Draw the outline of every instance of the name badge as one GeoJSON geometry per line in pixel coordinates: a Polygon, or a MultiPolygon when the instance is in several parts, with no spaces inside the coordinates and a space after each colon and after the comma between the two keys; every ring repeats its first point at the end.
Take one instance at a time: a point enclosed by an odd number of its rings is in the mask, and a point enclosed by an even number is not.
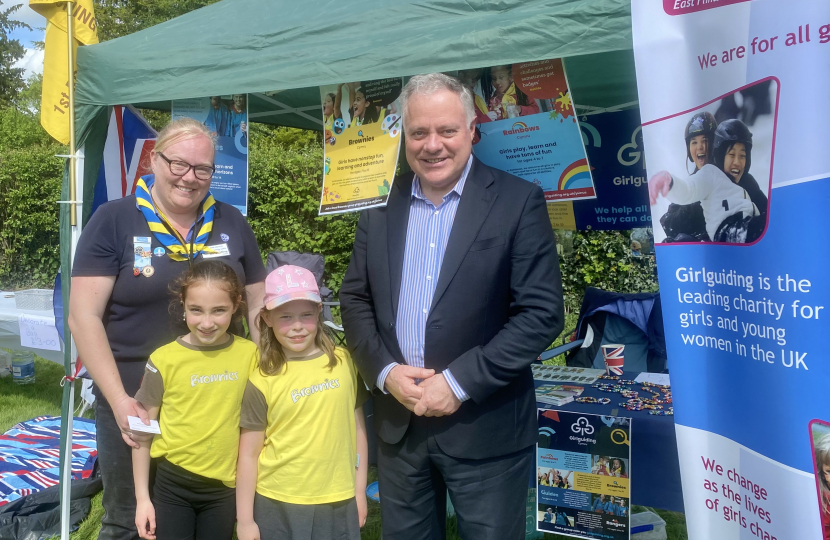
{"type": "Polygon", "coordinates": [[[218,245],[205,246],[212,252],[202,251],[202,256],[204,259],[220,257],[226,256],[230,256],[230,252],[227,244],[216,244],[218,245]]]}

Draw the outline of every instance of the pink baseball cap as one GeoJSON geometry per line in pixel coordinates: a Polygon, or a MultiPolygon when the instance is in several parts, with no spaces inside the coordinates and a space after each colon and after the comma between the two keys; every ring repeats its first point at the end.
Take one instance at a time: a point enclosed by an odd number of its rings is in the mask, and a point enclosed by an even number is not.
{"type": "Polygon", "coordinates": [[[307,300],[317,303],[322,303],[315,277],[309,270],[294,265],[285,265],[277,268],[266,277],[265,288],[264,307],[269,310],[294,300],[307,300]]]}

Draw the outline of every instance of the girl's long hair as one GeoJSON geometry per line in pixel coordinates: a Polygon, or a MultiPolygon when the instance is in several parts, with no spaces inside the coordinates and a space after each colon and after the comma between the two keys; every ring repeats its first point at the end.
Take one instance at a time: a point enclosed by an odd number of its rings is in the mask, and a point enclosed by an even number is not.
{"type": "MultiPolygon", "coordinates": [[[[277,339],[272,328],[264,321],[265,308],[263,308],[257,318],[257,323],[260,333],[260,351],[259,368],[262,374],[268,376],[281,374],[286,370],[288,361],[282,346],[277,339]]],[[[318,317],[315,340],[315,345],[328,356],[329,362],[327,366],[331,372],[339,360],[335,352],[335,344],[326,327],[321,312],[318,317]]]]}
{"type": "Polygon", "coordinates": [[[823,466],[830,466],[830,434],[825,434],[815,445],[815,458],[818,477],[818,483],[820,487],[822,511],[826,513],[830,511],[830,486],[823,472],[823,466]]]}

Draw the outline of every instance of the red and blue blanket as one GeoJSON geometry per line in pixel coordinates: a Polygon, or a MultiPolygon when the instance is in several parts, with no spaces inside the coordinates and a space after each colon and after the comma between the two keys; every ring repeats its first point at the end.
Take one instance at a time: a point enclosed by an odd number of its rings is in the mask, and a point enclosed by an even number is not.
{"type": "MultiPolygon", "coordinates": [[[[11,502],[59,483],[60,471],[59,466],[60,444],[60,417],[42,416],[17,424],[0,437],[0,507],[11,502]]],[[[96,433],[94,420],[74,417],[72,448],[72,479],[86,479],[92,475],[97,456],[96,433]]]]}

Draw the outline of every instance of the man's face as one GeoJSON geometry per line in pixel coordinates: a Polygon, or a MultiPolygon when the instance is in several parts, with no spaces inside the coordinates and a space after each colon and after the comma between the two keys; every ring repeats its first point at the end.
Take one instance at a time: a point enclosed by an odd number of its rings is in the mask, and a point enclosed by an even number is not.
{"type": "Polygon", "coordinates": [[[238,95],[233,95],[233,103],[237,110],[241,110],[245,108],[245,96],[240,94],[236,94],[238,95]]]}
{"type": "Polygon", "coordinates": [[[449,192],[459,179],[472,152],[472,141],[475,134],[474,122],[468,122],[460,97],[449,90],[440,90],[428,95],[414,95],[408,100],[404,120],[406,139],[406,156],[409,164],[422,183],[422,188],[437,191],[449,192]]]}
{"type": "Polygon", "coordinates": [[[219,107],[221,103],[221,97],[217,96],[213,96],[209,99],[211,100],[211,104],[213,108],[219,108],[219,107]]]}

